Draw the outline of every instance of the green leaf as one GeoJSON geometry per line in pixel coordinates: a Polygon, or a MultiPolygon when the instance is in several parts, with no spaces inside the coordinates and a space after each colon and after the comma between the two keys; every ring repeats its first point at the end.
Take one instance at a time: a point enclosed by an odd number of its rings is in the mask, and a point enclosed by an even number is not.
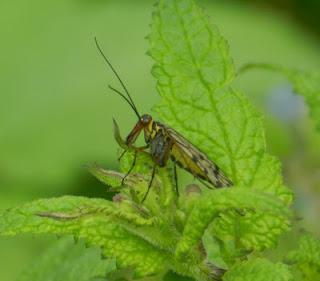
{"type": "Polygon", "coordinates": [[[300,239],[299,243],[299,247],[297,250],[289,252],[286,259],[289,263],[294,264],[295,268],[299,271],[302,277],[301,281],[302,280],[320,280],[320,239],[317,239],[310,234],[304,234],[300,239]]]}
{"type": "MultiPolygon", "coordinates": [[[[162,98],[161,102],[156,108],[161,120],[179,132],[205,153],[230,177],[236,186],[243,186],[249,189],[255,189],[275,195],[289,205],[292,201],[292,192],[282,184],[281,168],[278,160],[266,153],[265,138],[262,119],[261,115],[255,110],[245,96],[230,86],[235,75],[227,44],[216,28],[209,23],[203,11],[197,6],[193,0],[161,0],[158,5],[153,17],[152,32],[149,37],[150,45],[149,53],[155,61],[152,73],[157,80],[157,89],[162,98]]],[[[282,221],[269,227],[270,216],[262,214],[251,214],[249,219],[243,220],[243,228],[247,229],[247,235],[256,236],[256,240],[242,245],[245,249],[262,249],[271,246],[269,240],[275,241],[283,229],[279,226],[287,221],[282,221]],[[263,231],[258,232],[249,227],[253,223],[264,225],[263,231]],[[266,242],[264,237],[268,234],[271,228],[270,239],[266,242]]],[[[217,232],[224,232],[235,240],[239,240],[239,233],[234,233],[234,227],[239,219],[227,214],[227,220],[217,224],[217,232]]]]}
{"type": "Polygon", "coordinates": [[[307,72],[290,69],[282,66],[269,64],[258,63],[256,64],[248,64],[243,66],[239,71],[239,73],[246,71],[250,69],[257,68],[268,70],[281,74],[292,83],[294,92],[299,95],[303,96],[310,110],[310,114],[315,122],[318,132],[320,129],[320,72],[307,72]]]}
{"type": "MultiPolygon", "coordinates": [[[[258,250],[261,251],[267,248],[272,248],[276,246],[280,235],[284,232],[290,230],[290,221],[287,217],[278,215],[274,213],[263,213],[259,212],[255,213],[248,210],[243,217],[234,211],[230,211],[220,215],[220,219],[216,220],[212,228],[211,232],[220,239],[229,243],[232,241],[236,248],[244,248],[244,255],[248,251],[258,250]]],[[[238,255],[238,253],[231,252],[230,255],[238,255]]]]}
{"type": "Polygon", "coordinates": [[[153,69],[155,76],[159,76],[159,80],[158,84],[162,87],[169,86],[168,91],[173,91],[169,88],[177,86],[190,92],[188,85],[183,85],[183,81],[198,87],[200,78],[204,80],[201,89],[194,88],[196,97],[207,98],[204,92],[206,88],[212,86],[217,88],[227,84],[234,78],[234,67],[228,53],[227,44],[225,40],[219,33],[217,29],[208,23],[207,18],[194,1],[190,0],[183,1],[179,0],[170,1],[166,0],[160,0],[155,14],[153,18],[152,33],[150,37],[150,54],[157,62],[153,69]],[[211,73],[216,73],[216,76],[212,76],[211,73]],[[168,85],[171,81],[174,85],[168,85]],[[173,75],[178,73],[178,77],[173,75]],[[166,62],[164,64],[159,62],[166,62]]]}
{"type": "Polygon", "coordinates": [[[276,281],[294,281],[291,273],[286,265],[279,263],[275,264],[265,259],[258,258],[253,260],[247,261],[236,265],[232,268],[224,275],[223,280],[226,281],[271,281],[269,280],[276,281]]]}
{"type": "MultiPolygon", "coordinates": [[[[133,190],[137,192],[145,192],[150,181],[150,177],[144,175],[140,173],[133,172],[127,175],[116,171],[110,170],[105,169],[96,164],[91,165],[87,165],[87,168],[90,173],[100,181],[109,187],[108,191],[116,191],[120,192],[124,194],[131,194],[133,190]]],[[[160,184],[156,179],[154,185],[158,186],[160,184]]],[[[141,161],[139,157],[137,164],[141,161]]]]}
{"type": "MultiPolygon", "coordinates": [[[[133,267],[137,276],[143,276],[164,270],[170,262],[170,257],[145,240],[129,232],[121,223],[123,216],[113,212],[112,202],[101,199],[92,199],[80,197],[74,197],[66,196],[59,198],[38,200],[20,207],[10,209],[0,213],[0,234],[5,235],[15,235],[21,233],[32,233],[36,234],[45,233],[51,233],[60,235],[65,234],[69,234],[74,235],[76,239],[83,238],[88,245],[102,247],[104,256],[111,257],[115,257],[120,267],[133,267]]],[[[129,214],[135,216],[134,221],[138,218],[137,214],[129,214]]]]}
{"type": "MultiPolygon", "coordinates": [[[[247,209],[260,215],[268,213],[273,217],[283,217],[284,221],[289,214],[287,207],[284,203],[273,196],[259,192],[249,190],[246,188],[237,187],[232,189],[220,189],[209,193],[199,201],[190,214],[186,223],[183,234],[177,246],[176,252],[179,256],[183,256],[190,252],[191,248],[197,245],[200,241],[205,231],[213,220],[227,210],[238,210],[247,209]]],[[[248,231],[246,228],[247,224],[241,222],[238,228],[238,234],[244,239],[248,239],[245,234],[250,233],[253,240],[251,244],[255,245],[255,239],[256,233],[248,231]]],[[[263,225],[260,220],[259,223],[255,229],[263,229],[262,233],[270,230],[267,223],[263,225]]],[[[288,223],[277,230],[280,231],[288,230],[288,223]]],[[[273,235],[266,235],[266,239],[274,238],[273,235]]],[[[248,214],[245,215],[247,218],[248,214]]]]}
{"type": "Polygon", "coordinates": [[[101,260],[101,253],[99,249],[95,248],[87,249],[82,241],[76,245],[72,239],[64,239],[57,242],[49,249],[24,270],[18,279],[18,281],[35,281],[52,280],[75,281],[73,280],[82,281],[88,281],[97,280],[97,278],[104,280],[107,273],[115,269],[115,262],[112,260],[101,260]]]}
{"type": "MultiPolygon", "coordinates": [[[[110,170],[108,170],[104,169],[96,164],[92,164],[94,165],[87,165],[87,170],[95,177],[100,181],[109,187],[113,187],[113,188],[117,189],[121,186],[121,182],[124,176],[124,174],[110,170]]],[[[130,185],[131,187],[134,183],[130,181],[130,185]]]]}
{"type": "Polygon", "coordinates": [[[316,73],[310,73],[295,71],[288,71],[287,74],[288,79],[293,83],[294,88],[294,92],[303,96],[310,110],[311,117],[313,118],[316,124],[318,132],[320,129],[320,72],[316,73]]]}
{"type": "Polygon", "coordinates": [[[178,234],[171,221],[160,222],[161,215],[154,221],[148,217],[144,207],[140,206],[135,209],[122,208],[122,202],[114,203],[101,199],[94,199],[66,196],[60,198],[39,200],[19,207],[10,209],[0,213],[0,235],[15,235],[23,233],[39,234],[44,233],[63,235],[69,234],[74,236],[76,240],[83,239],[88,246],[97,246],[101,248],[104,256],[116,259],[117,265],[121,268],[132,268],[136,277],[162,273],[170,269],[184,276],[192,277],[198,280],[209,280],[209,276],[216,276],[220,273],[219,269],[208,265],[196,254],[183,261],[175,259],[174,252],[175,246],[178,240],[178,234]],[[120,208],[115,208],[115,204],[120,204],[120,208]]]}

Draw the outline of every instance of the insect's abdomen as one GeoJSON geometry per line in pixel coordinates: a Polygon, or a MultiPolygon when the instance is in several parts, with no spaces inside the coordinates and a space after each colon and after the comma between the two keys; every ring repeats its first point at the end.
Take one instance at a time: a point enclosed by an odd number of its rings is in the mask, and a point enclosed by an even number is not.
{"type": "Polygon", "coordinates": [[[176,146],[173,146],[171,152],[171,160],[175,162],[179,167],[189,172],[195,176],[197,176],[202,179],[206,180],[206,175],[197,165],[191,158],[186,155],[181,154],[179,150],[176,149],[176,146]]]}
{"type": "Polygon", "coordinates": [[[226,177],[218,166],[211,162],[208,166],[208,161],[204,162],[204,159],[201,159],[198,155],[194,155],[190,156],[182,152],[177,145],[173,145],[171,151],[171,158],[177,165],[190,173],[196,177],[206,181],[218,188],[223,187],[231,186],[232,182],[226,177]]]}

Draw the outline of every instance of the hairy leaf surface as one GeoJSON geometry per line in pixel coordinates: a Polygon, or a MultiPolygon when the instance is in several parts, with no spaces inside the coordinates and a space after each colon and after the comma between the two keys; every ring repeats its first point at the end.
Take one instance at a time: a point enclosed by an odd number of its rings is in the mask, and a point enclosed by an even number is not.
{"type": "Polygon", "coordinates": [[[300,279],[304,281],[311,280],[320,280],[320,239],[317,239],[310,234],[304,234],[300,239],[299,243],[299,247],[297,250],[289,252],[287,259],[290,263],[294,265],[298,272],[300,279]]]}
{"type": "Polygon", "coordinates": [[[0,234],[5,235],[15,235],[21,233],[32,233],[36,234],[45,233],[51,233],[60,235],[65,234],[69,234],[74,235],[76,239],[82,238],[89,245],[102,247],[104,255],[108,257],[115,257],[120,267],[133,267],[137,276],[151,274],[166,269],[171,258],[162,251],[156,248],[145,240],[129,232],[126,228],[121,226],[120,220],[114,219],[114,215],[119,216],[113,212],[112,202],[101,199],[92,199],[81,197],[74,197],[66,196],[60,198],[39,200],[25,205],[21,207],[10,209],[0,214],[0,234]]]}
{"type": "Polygon", "coordinates": [[[229,271],[225,275],[223,279],[225,281],[271,281],[269,280],[276,281],[292,281],[294,280],[291,273],[286,265],[279,263],[275,264],[265,259],[258,259],[260,258],[248,261],[236,265],[229,271]]]}
{"type": "MultiPolygon", "coordinates": [[[[283,202],[272,196],[240,187],[232,189],[220,189],[210,193],[199,202],[193,209],[186,223],[183,235],[178,244],[176,253],[181,256],[187,254],[200,240],[209,225],[218,215],[220,216],[227,210],[251,210],[261,216],[266,213],[273,217],[286,217],[289,213],[286,206],[283,202]]],[[[250,233],[247,229],[243,230],[238,225],[238,232],[245,231],[242,240],[246,238],[245,234],[250,233]]],[[[268,225],[258,225],[264,230],[262,233],[268,229],[268,225]]],[[[283,226],[280,230],[286,229],[289,226],[283,226]]]]}

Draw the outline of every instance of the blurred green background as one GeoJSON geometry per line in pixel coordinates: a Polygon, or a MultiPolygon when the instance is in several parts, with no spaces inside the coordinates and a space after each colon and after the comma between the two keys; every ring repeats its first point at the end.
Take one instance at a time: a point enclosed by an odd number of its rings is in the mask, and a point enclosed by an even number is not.
{"type": "MultiPolygon", "coordinates": [[[[107,89],[107,83],[118,85],[113,76],[105,66],[95,47],[93,39],[96,35],[105,52],[119,71],[131,92],[141,112],[149,112],[158,99],[153,78],[150,73],[152,61],[145,53],[149,46],[144,38],[148,33],[154,1],[102,0],[41,1],[37,0],[22,1],[13,0],[0,2],[0,208],[5,208],[38,198],[57,196],[68,194],[90,196],[107,196],[104,186],[91,177],[84,168],[84,164],[95,162],[110,168],[117,168],[117,146],[112,135],[112,117],[116,118],[121,127],[123,133],[128,132],[136,120],[135,116],[124,102],[107,89]]],[[[257,0],[253,1],[199,1],[230,43],[231,53],[237,66],[247,62],[269,62],[306,70],[320,70],[320,2],[316,0],[289,0],[277,1],[257,0]]],[[[295,207],[299,215],[306,218],[299,224],[319,235],[320,228],[317,223],[320,210],[320,138],[315,131],[302,98],[293,95],[289,84],[279,76],[259,71],[242,75],[236,83],[265,114],[268,144],[268,149],[282,160],[286,183],[296,191],[295,207]]],[[[18,238],[0,238],[0,281],[15,280],[23,268],[34,262],[55,238],[51,237],[36,238],[23,236],[18,238]]]]}

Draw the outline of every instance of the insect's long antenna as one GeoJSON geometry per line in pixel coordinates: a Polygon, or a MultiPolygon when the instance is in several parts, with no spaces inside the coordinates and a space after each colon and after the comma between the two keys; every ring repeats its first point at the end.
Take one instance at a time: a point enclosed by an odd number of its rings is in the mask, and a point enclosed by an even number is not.
{"type": "Polygon", "coordinates": [[[141,117],[138,112],[136,108],[132,105],[129,99],[122,93],[118,90],[114,88],[110,85],[108,85],[108,87],[119,95],[126,100],[135,113],[140,120],[141,118],[141,117]]]}
{"type": "MultiPolygon", "coordinates": [[[[126,101],[129,103],[139,117],[140,119],[140,114],[139,114],[134,102],[133,101],[124,83],[121,79],[119,75],[108,59],[105,55],[100,46],[98,42],[96,37],[94,38],[96,46],[99,51],[101,55],[105,61],[117,78],[124,90],[127,95],[126,101]]],[[[109,86],[112,90],[116,90],[115,89],[109,86]]],[[[121,92],[121,96],[124,98],[124,96],[121,92]]],[[[119,91],[116,91],[119,95],[120,93],[119,91]]]]}

